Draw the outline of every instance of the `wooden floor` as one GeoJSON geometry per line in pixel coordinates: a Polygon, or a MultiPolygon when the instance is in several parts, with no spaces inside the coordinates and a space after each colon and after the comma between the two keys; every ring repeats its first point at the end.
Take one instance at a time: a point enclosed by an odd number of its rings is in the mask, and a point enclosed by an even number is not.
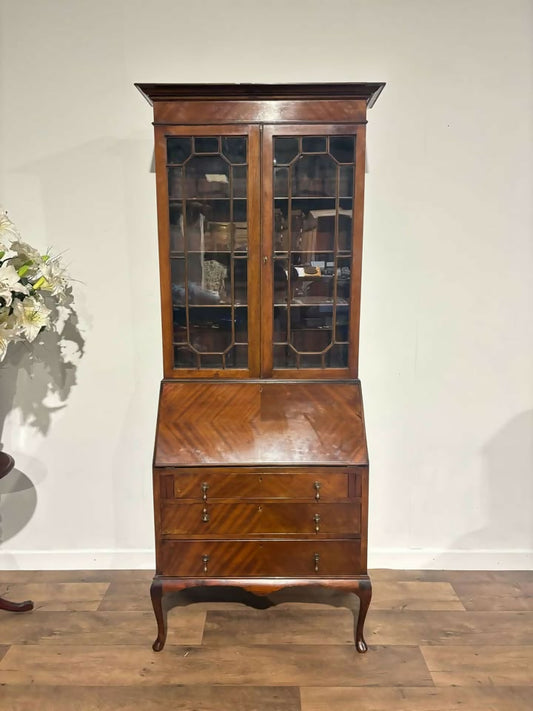
{"type": "Polygon", "coordinates": [[[316,603],[295,603],[287,593],[278,605],[261,611],[228,601],[201,601],[174,608],[169,615],[169,633],[166,648],[158,654],[150,649],[156,630],[148,592],[151,575],[148,571],[26,572],[0,572],[0,594],[14,601],[33,598],[36,610],[28,613],[0,612],[0,710],[107,711],[170,709],[174,711],[411,711],[532,711],[533,699],[533,572],[371,571],[375,591],[366,626],[367,655],[359,655],[353,649],[353,615],[349,609],[316,603]]]}

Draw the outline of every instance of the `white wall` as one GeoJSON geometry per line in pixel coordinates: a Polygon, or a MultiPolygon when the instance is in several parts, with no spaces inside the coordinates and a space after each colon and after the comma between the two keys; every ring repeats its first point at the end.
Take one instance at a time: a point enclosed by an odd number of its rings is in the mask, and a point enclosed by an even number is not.
{"type": "Polygon", "coordinates": [[[133,86],[134,82],[236,82],[385,81],[388,85],[369,116],[361,361],[371,462],[371,565],[395,567],[523,567],[531,563],[533,547],[533,284],[532,185],[533,4],[527,0],[337,0],[251,1],[101,0],[0,0],[0,199],[29,242],[64,252],[77,282],[75,292],[84,352],[69,373],[29,363],[28,353],[16,353],[0,371],[0,433],[4,448],[16,457],[18,471],[0,482],[0,568],[29,568],[153,566],[150,464],[161,362],[151,110],[133,86]]]}

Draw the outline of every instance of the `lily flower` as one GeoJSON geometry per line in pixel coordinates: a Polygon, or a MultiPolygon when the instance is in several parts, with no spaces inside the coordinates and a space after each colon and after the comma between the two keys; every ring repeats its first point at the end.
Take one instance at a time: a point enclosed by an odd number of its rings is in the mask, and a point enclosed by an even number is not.
{"type": "Polygon", "coordinates": [[[49,317],[51,310],[36,296],[27,297],[23,300],[15,299],[13,302],[13,315],[19,328],[29,342],[33,342],[41,330],[49,325],[49,317]]]}

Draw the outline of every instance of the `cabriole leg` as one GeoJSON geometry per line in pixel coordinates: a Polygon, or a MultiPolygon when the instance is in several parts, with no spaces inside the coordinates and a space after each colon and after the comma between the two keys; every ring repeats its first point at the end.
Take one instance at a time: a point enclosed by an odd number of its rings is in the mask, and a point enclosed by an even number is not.
{"type": "Polygon", "coordinates": [[[156,617],[158,632],[157,637],[152,646],[153,650],[157,652],[162,650],[166,641],[167,631],[167,612],[163,604],[163,585],[161,580],[154,579],[151,586],[150,591],[151,598],[155,616],[156,617]]]}
{"type": "Polygon", "coordinates": [[[370,580],[364,580],[360,582],[356,593],[359,598],[360,603],[355,632],[355,644],[356,650],[360,653],[366,652],[368,648],[364,636],[364,624],[371,600],[372,594],[372,586],[370,580]]]}

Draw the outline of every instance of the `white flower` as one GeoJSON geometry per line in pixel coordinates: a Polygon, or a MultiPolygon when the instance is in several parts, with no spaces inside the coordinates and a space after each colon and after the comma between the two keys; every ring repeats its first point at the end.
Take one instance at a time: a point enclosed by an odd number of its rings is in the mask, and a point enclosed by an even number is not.
{"type": "Polygon", "coordinates": [[[5,212],[0,210],[0,362],[4,358],[10,342],[19,340],[34,341],[42,329],[49,328],[59,333],[58,328],[62,321],[60,305],[64,305],[69,314],[72,310],[72,296],[66,270],[62,268],[60,258],[41,253],[28,244],[22,241],[20,234],[5,212]],[[52,311],[47,304],[53,307],[52,311]]]}
{"type": "Polygon", "coordinates": [[[14,293],[28,294],[28,289],[20,282],[20,278],[15,268],[10,264],[4,263],[0,264],[0,296],[4,301],[6,306],[10,306],[14,293]]]}
{"type": "Polygon", "coordinates": [[[19,233],[12,221],[7,217],[7,212],[3,211],[0,214],[0,251],[4,251],[4,249],[10,246],[13,241],[20,239],[19,233]]]}
{"type": "Polygon", "coordinates": [[[64,294],[68,286],[67,271],[60,264],[58,260],[54,259],[50,259],[40,265],[40,275],[44,278],[44,282],[38,287],[44,291],[48,291],[54,296],[59,296],[64,294]]]}
{"type": "Polygon", "coordinates": [[[15,325],[14,319],[11,315],[7,315],[7,310],[5,309],[0,310],[0,362],[4,359],[9,343],[20,339],[18,330],[15,325]]]}
{"type": "Polygon", "coordinates": [[[44,302],[37,296],[28,297],[23,300],[15,299],[13,302],[13,314],[16,324],[29,342],[32,342],[37,336],[41,329],[49,326],[49,317],[51,310],[45,306],[44,302]]]}

